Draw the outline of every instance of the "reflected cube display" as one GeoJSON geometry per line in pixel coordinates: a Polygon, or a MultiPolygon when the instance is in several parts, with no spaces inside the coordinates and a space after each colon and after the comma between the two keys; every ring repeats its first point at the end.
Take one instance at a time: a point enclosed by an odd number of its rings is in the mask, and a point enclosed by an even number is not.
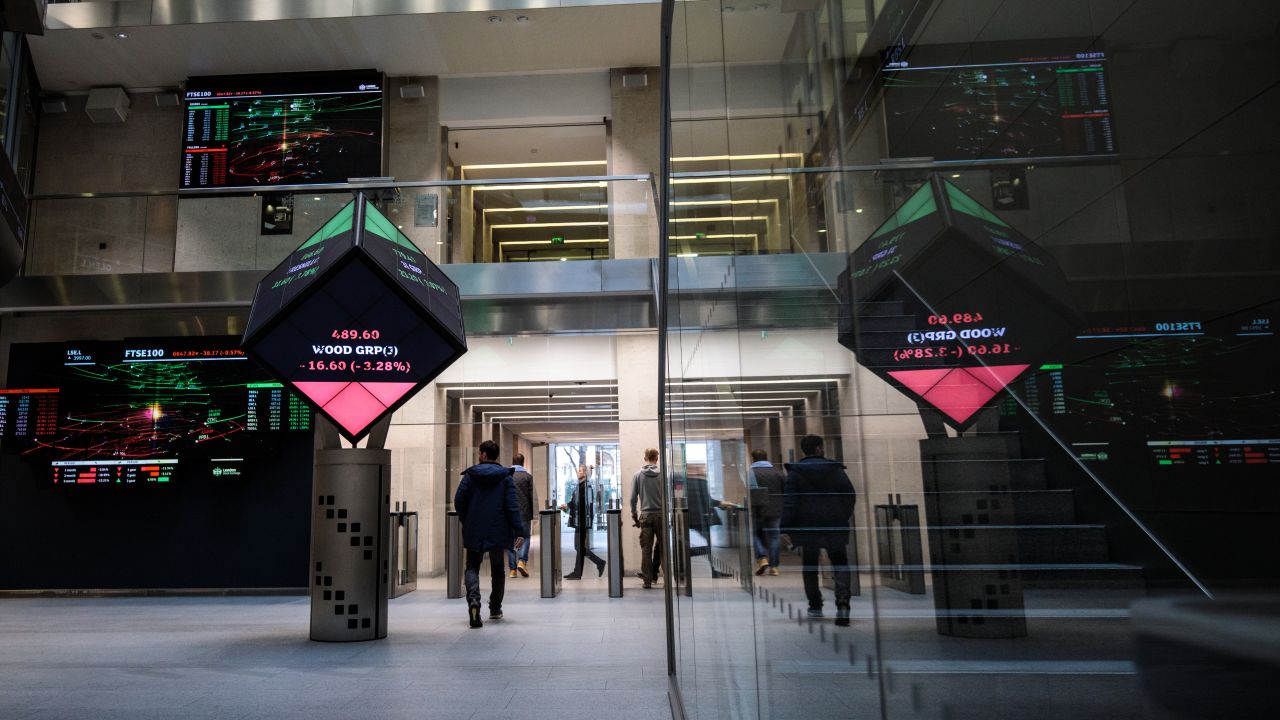
{"type": "Polygon", "coordinates": [[[840,342],[856,353],[859,362],[901,391],[942,412],[947,422],[961,429],[1006,386],[1072,334],[1079,322],[1065,279],[1053,258],[949,181],[937,176],[920,188],[850,256],[849,267],[839,279],[843,300],[840,342]]]}

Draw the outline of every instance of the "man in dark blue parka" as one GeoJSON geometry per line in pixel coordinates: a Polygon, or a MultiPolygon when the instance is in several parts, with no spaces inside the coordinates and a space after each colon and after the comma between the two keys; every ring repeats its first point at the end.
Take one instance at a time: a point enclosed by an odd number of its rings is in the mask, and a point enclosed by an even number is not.
{"type": "Polygon", "coordinates": [[[504,560],[507,551],[522,544],[523,523],[521,518],[511,469],[498,464],[500,448],[496,442],[487,439],[479,447],[480,462],[464,471],[454,499],[454,506],[461,522],[465,555],[465,580],[470,626],[477,629],[483,625],[480,615],[481,597],[479,585],[479,567],[487,553],[491,572],[491,592],[489,598],[489,620],[501,620],[505,585],[504,560]]]}
{"type": "Polygon", "coordinates": [[[802,548],[802,578],[809,605],[808,616],[815,618],[823,617],[823,599],[819,583],[820,552],[825,550],[833,569],[837,614],[836,625],[848,626],[850,619],[851,577],[847,547],[849,542],[850,520],[855,504],[854,489],[841,463],[823,457],[823,439],[815,435],[808,435],[801,440],[801,449],[805,456],[801,461],[787,464],[781,527],[794,544],[802,548]]]}

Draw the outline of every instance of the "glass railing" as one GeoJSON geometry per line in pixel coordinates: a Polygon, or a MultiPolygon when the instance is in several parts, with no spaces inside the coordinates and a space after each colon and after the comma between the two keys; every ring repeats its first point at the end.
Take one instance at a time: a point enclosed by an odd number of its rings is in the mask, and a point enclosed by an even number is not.
{"type": "Polygon", "coordinates": [[[196,195],[165,193],[93,193],[37,196],[32,204],[32,226],[25,267],[26,275],[49,275],[226,270],[268,270],[276,265],[360,191],[370,196],[390,220],[438,264],[593,260],[655,256],[657,251],[654,184],[649,175],[479,179],[399,184],[273,188],[270,192],[196,195]]]}

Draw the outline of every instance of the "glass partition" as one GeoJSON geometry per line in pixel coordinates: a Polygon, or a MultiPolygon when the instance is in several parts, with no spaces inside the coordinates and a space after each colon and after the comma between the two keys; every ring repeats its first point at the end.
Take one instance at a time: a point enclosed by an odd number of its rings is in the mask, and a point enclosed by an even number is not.
{"type": "Polygon", "coordinates": [[[1276,144],[1265,123],[1278,104],[1274,33],[1280,10],[1259,2],[1231,11],[1144,1],[1123,4],[823,2],[783,10],[725,2],[678,2],[672,27],[671,140],[666,415],[672,498],[674,675],[687,717],[1076,718],[1265,716],[1260,629],[1280,583],[1263,529],[1280,518],[1280,493],[1267,479],[1279,458],[1275,375],[1264,366],[1275,344],[1276,227],[1262,208],[1277,186],[1269,165],[1276,144]],[[786,477],[780,510],[767,490],[769,465],[786,477]],[[775,521],[782,536],[776,562],[769,548],[775,521]],[[1229,649],[1206,638],[1237,638],[1229,649]]]}

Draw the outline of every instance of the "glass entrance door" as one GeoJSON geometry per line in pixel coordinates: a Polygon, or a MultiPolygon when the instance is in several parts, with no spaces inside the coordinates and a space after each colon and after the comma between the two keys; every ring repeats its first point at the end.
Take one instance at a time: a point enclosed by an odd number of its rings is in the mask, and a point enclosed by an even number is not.
{"type": "MultiPolygon", "coordinates": [[[[617,443],[559,443],[550,445],[548,460],[550,480],[558,507],[568,502],[577,482],[579,467],[584,468],[593,492],[594,510],[587,546],[595,549],[598,555],[603,555],[607,546],[606,529],[606,511],[613,500],[621,501],[621,481],[619,470],[617,443]]],[[[574,565],[576,552],[576,530],[568,527],[568,512],[562,512],[560,518],[563,541],[561,547],[563,565],[567,574],[574,565]]],[[[597,577],[594,572],[586,573],[587,578],[597,577]]]]}

